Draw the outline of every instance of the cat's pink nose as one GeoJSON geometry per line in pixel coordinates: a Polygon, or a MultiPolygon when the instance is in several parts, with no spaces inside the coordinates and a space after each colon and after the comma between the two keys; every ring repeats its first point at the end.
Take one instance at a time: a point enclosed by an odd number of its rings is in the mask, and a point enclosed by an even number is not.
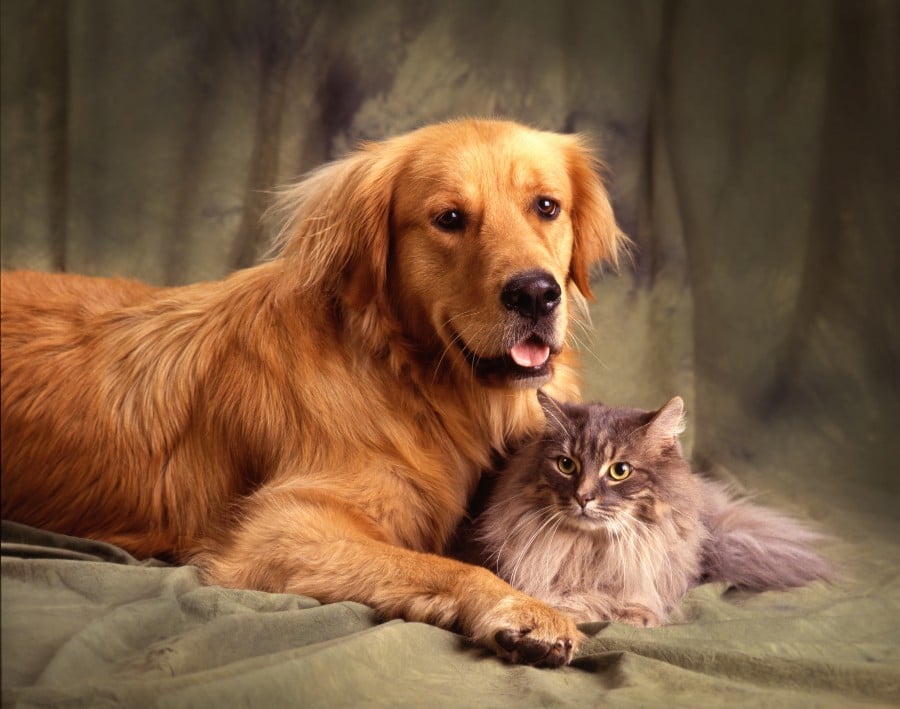
{"type": "Polygon", "coordinates": [[[580,493],[580,492],[576,494],[576,498],[581,507],[584,508],[590,502],[595,499],[595,495],[592,493],[580,493]]]}

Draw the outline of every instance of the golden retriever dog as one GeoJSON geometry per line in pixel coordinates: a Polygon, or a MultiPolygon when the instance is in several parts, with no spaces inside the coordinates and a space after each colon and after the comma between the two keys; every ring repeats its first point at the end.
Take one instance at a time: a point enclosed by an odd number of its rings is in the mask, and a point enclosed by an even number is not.
{"type": "Polygon", "coordinates": [[[309,595],[324,602],[351,600],[370,605],[386,617],[423,621],[457,631],[513,662],[552,666],[570,661],[580,635],[571,618],[512,588],[486,570],[442,556],[484,468],[542,422],[536,388],[566,399],[579,396],[569,327],[590,291],[589,266],[614,258],[622,240],[592,157],[578,137],[542,132],[510,122],[463,120],[431,126],[371,145],[319,169],[281,195],[284,224],[273,259],[215,282],[160,289],[124,280],[10,271],[2,276],[2,513],[6,519],[116,544],[141,557],[155,555],[198,566],[209,584],[309,595]]]}

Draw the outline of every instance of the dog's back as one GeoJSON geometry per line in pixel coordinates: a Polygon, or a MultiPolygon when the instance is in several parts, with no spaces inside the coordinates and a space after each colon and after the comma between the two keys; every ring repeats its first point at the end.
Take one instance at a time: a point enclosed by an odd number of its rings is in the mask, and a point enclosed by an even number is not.
{"type": "Polygon", "coordinates": [[[3,272],[1,279],[0,297],[4,343],[8,334],[15,338],[19,326],[27,322],[27,329],[33,329],[34,324],[33,315],[43,314],[50,320],[74,323],[81,317],[135,304],[156,292],[156,288],[136,281],[111,278],[97,278],[71,274],[47,273],[28,271],[3,272]],[[26,315],[28,320],[23,320],[22,315],[26,315]]]}
{"type": "MultiPolygon", "coordinates": [[[[99,362],[103,355],[92,342],[100,333],[97,323],[108,314],[148,300],[158,289],[134,281],[21,271],[3,273],[0,312],[0,371],[2,406],[2,507],[3,517],[70,533],[107,528],[111,540],[121,531],[123,518],[140,525],[141,512],[136,508],[133,515],[123,515],[118,502],[123,496],[112,496],[108,483],[126,484],[126,479],[103,469],[128,460],[119,441],[107,429],[97,405],[103,396],[99,362]],[[93,451],[92,460],[84,451],[93,451]]],[[[134,495],[136,507],[146,501],[134,495]]]]}

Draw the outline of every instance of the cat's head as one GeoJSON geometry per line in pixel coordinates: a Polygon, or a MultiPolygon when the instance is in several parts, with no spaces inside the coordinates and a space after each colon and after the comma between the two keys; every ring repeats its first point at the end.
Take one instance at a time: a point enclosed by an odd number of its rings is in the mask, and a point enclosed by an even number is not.
{"type": "Polygon", "coordinates": [[[547,422],[542,438],[532,450],[533,479],[548,500],[570,525],[585,529],[605,528],[612,532],[639,524],[652,524],[670,513],[673,505],[682,505],[694,489],[693,475],[681,452],[678,436],[684,429],[684,406],[681,397],[675,397],[657,411],[610,407],[599,404],[574,404],[558,402],[541,391],[538,395],[547,422]]]}

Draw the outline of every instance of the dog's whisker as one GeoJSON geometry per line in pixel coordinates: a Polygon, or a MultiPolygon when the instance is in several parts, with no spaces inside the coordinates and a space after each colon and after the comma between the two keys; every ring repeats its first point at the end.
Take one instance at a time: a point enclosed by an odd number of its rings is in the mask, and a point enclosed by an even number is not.
{"type": "Polygon", "coordinates": [[[569,333],[569,339],[576,350],[583,355],[590,357],[594,361],[601,365],[605,370],[606,366],[605,364],[596,351],[597,350],[574,333],[569,333]]]}
{"type": "MultiPolygon", "coordinates": [[[[443,361],[454,344],[461,343],[465,346],[465,341],[459,331],[454,330],[453,335],[448,343],[443,347],[441,355],[437,363],[434,368],[433,382],[437,374],[443,361]]],[[[481,309],[472,309],[448,317],[442,322],[438,332],[444,332],[453,321],[463,317],[480,314],[481,309]]]]}

